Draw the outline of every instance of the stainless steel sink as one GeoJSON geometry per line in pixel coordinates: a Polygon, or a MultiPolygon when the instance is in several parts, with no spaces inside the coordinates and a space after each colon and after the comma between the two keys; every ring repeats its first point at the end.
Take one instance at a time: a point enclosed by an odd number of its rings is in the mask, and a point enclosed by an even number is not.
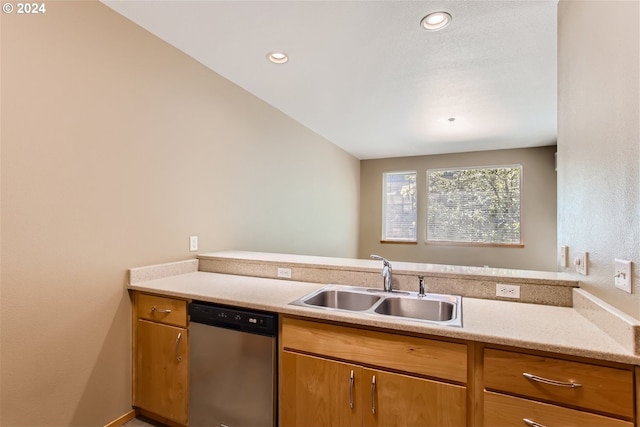
{"type": "Polygon", "coordinates": [[[375,308],[375,312],[380,314],[408,318],[412,318],[439,322],[446,321],[450,321],[456,313],[455,307],[455,303],[427,298],[410,298],[388,297],[375,308]]]}
{"type": "Polygon", "coordinates": [[[386,292],[379,289],[372,289],[360,287],[337,285],[328,285],[292,302],[291,304],[301,306],[318,309],[346,311],[371,316],[380,316],[444,325],[462,327],[462,315],[461,310],[462,300],[461,296],[434,294],[420,296],[415,292],[402,291],[386,292]]]}
{"type": "Polygon", "coordinates": [[[353,311],[363,311],[372,307],[374,303],[379,301],[380,297],[376,295],[345,290],[333,289],[321,289],[320,292],[316,292],[302,299],[302,302],[307,305],[353,311]]]}

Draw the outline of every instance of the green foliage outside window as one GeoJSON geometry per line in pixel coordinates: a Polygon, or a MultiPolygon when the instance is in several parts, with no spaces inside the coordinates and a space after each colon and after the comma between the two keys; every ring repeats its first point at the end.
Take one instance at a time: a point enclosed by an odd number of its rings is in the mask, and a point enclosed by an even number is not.
{"type": "Polygon", "coordinates": [[[427,216],[427,241],[498,244],[521,244],[520,227],[521,166],[516,166],[431,170],[427,171],[428,191],[427,216]]]}
{"type": "Polygon", "coordinates": [[[416,180],[416,172],[411,171],[409,172],[389,172],[383,174],[383,220],[382,239],[386,241],[413,242],[417,241],[417,203],[416,180]]]}

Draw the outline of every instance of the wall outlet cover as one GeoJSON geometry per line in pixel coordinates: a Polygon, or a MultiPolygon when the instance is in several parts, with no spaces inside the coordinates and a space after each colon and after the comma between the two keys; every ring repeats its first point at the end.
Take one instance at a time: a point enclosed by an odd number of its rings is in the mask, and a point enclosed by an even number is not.
{"type": "Polygon", "coordinates": [[[277,270],[277,277],[280,278],[286,278],[290,279],[292,277],[291,268],[280,268],[280,266],[277,270]]]}
{"type": "Polygon", "coordinates": [[[499,297],[518,299],[520,298],[520,286],[514,285],[502,284],[498,283],[496,286],[496,296],[499,297]]]}
{"type": "Polygon", "coordinates": [[[189,250],[192,251],[197,251],[198,249],[198,236],[190,236],[189,243],[189,250]]]}

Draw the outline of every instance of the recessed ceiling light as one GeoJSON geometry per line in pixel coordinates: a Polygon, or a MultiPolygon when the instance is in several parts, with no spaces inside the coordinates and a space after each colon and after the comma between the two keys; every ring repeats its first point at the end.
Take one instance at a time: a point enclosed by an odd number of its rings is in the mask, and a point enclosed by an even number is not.
{"type": "Polygon", "coordinates": [[[270,62],[278,64],[282,64],[287,62],[289,58],[288,57],[286,53],[282,52],[275,51],[268,54],[267,53],[267,58],[270,62]]]}
{"type": "Polygon", "coordinates": [[[451,15],[446,12],[434,12],[425,16],[421,21],[421,26],[425,29],[429,31],[434,31],[439,30],[449,25],[452,19],[451,15]]]}

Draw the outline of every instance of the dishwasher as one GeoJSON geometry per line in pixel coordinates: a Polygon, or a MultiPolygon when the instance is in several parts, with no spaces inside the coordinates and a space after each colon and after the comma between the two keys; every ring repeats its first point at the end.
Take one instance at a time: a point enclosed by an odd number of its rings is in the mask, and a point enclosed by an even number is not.
{"type": "Polygon", "coordinates": [[[277,420],[276,398],[277,392],[277,314],[268,312],[251,310],[199,301],[189,303],[189,350],[190,354],[189,381],[189,427],[275,427],[277,420]]]}

